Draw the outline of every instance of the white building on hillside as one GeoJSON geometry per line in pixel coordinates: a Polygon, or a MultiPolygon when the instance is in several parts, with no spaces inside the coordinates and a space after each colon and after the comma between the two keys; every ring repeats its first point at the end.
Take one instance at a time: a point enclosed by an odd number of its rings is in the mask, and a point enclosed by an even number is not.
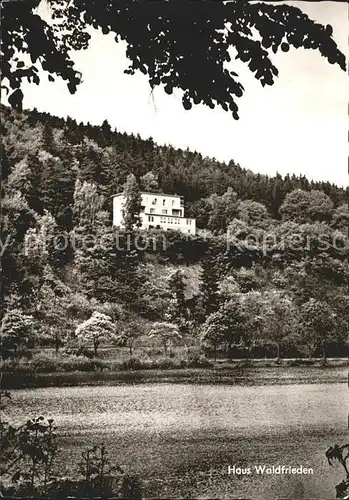
{"type": "MultiPolygon", "coordinates": [[[[142,202],[142,208],[140,213],[142,224],[141,228],[144,229],[156,228],[166,230],[178,230],[187,234],[196,234],[196,223],[195,219],[184,217],[184,201],[183,197],[176,195],[172,195],[160,193],[141,192],[142,202]]],[[[124,194],[118,194],[113,197],[113,225],[122,228],[123,222],[122,212],[124,201],[124,194]]]]}

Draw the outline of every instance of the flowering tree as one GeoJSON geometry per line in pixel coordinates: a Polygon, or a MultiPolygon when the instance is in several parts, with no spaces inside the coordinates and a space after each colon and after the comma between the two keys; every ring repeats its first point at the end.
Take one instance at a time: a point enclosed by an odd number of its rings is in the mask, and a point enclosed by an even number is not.
{"type": "Polygon", "coordinates": [[[32,316],[26,315],[19,309],[12,309],[5,314],[0,325],[0,345],[1,349],[13,349],[16,355],[19,348],[25,346],[31,337],[32,333],[33,320],[32,316]]]}
{"type": "Polygon", "coordinates": [[[181,339],[182,337],[179,332],[177,325],[171,323],[165,322],[157,322],[153,324],[152,328],[149,333],[149,337],[153,337],[158,338],[164,348],[164,354],[167,355],[168,349],[172,344],[175,339],[181,339]]]}
{"type": "Polygon", "coordinates": [[[89,319],[85,321],[76,328],[75,333],[76,338],[83,344],[93,343],[94,350],[94,354],[97,358],[98,348],[101,343],[105,342],[112,339],[114,335],[115,330],[114,325],[110,317],[102,313],[95,311],[89,319]]]}

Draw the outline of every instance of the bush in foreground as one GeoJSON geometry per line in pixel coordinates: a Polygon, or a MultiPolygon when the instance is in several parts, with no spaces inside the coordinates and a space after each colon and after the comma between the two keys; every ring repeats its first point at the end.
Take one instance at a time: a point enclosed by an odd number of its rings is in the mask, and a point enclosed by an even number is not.
{"type": "MultiPolygon", "coordinates": [[[[72,475],[68,477],[57,477],[54,472],[55,460],[59,452],[57,441],[56,428],[52,419],[45,420],[42,416],[29,420],[17,427],[4,420],[0,417],[0,496],[39,497],[59,498],[66,497],[102,497],[110,496],[132,500],[141,500],[141,487],[137,477],[130,476],[117,464],[111,463],[106,446],[103,444],[89,448],[82,453],[81,459],[72,475]]],[[[4,403],[10,399],[10,394],[0,390],[0,410],[4,408],[4,403]]]]}

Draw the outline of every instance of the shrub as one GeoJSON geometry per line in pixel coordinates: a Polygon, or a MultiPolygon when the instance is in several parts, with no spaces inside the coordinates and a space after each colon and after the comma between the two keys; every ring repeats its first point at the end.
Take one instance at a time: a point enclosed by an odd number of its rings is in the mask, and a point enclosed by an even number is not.
{"type": "Polygon", "coordinates": [[[240,367],[247,368],[249,368],[253,366],[253,363],[251,359],[246,359],[242,361],[241,364],[237,365],[240,367]]]}
{"type": "Polygon", "coordinates": [[[93,360],[85,356],[70,355],[65,357],[61,359],[60,366],[61,370],[66,372],[77,371],[93,371],[95,368],[95,364],[93,360]]]}
{"type": "Polygon", "coordinates": [[[49,353],[42,352],[35,355],[29,365],[32,371],[39,373],[50,373],[62,371],[66,372],[81,371],[86,372],[93,371],[100,368],[102,370],[110,367],[110,363],[107,361],[97,359],[89,358],[85,356],[69,355],[61,355],[57,356],[49,353]]]}
{"type": "Polygon", "coordinates": [[[190,355],[187,363],[187,367],[208,368],[213,366],[212,362],[204,356],[199,354],[194,353],[196,354],[190,355]]]}
{"type": "MultiPolygon", "coordinates": [[[[87,449],[81,455],[81,459],[72,477],[57,477],[54,473],[54,464],[58,449],[56,441],[56,428],[52,419],[46,420],[42,416],[29,420],[18,428],[0,419],[0,428],[2,440],[2,446],[0,450],[0,496],[57,498],[68,497],[110,497],[134,500],[142,500],[140,480],[135,476],[129,475],[117,464],[113,464],[109,458],[107,449],[104,444],[87,449]]],[[[5,406],[4,401],[10,400],[10,393],[0,391],[0,406],[2,410],[5,406]]]]}
{"type": "Polygon", "coordinates": [[[62,352],[66,355],[79,356],[83,356],[92,359],[94,356],[93,352],[86,347],[76,343],[77,342],[69,342],[64,348],[62,352]]]}
{"type": "MultiPolygon", "coordinates": [[[[163,369],[180,368],[181,366],[181,360],[175,358],[171,358],[166,356],[160,357],[162,358],[157,359],[152,363],[152,367],[154,368],[163,369]]],[[[186,365],[182,366],[183,367],[186,365]]]]}
{"type": "MultiPolygon", "coordinates": [[[[55,427],[52,419],[46,420],[42,416],[29,420],[20,427],[15,427],[7,422],[0,420],[0,426],[2,441],[2,446],[0,450],[0,474],[4,484],[12,486],[12,491],[4,491],[5,495],[14,494],[18,496],[40,496],[46,490],[52,471],[52,465],[56,456],[57,450],[55,427]]],[[[1,395],[10,398],[10,393],[2,393],[1,395]]]]}
{"type": "Polygon", "coordinates": [[[117,359],[109,359],[91,358],[81,355],[69,354],[62,352],[58,354],[43,351],[33,354],[32,360],[17,360],[11,359],[0,361],[0,368],[4,373],[15,374],[55,373],[64,372],[92,372],[101,370],[111,370],[116,371],[160,369],[203,368],[208,368],[212,366],[212,362],[202,355],[197,352],[189,354],[175,355],[172,357],[163,355],[152,358],[145,353],[141,357],[131,356],[124,356],[121,352],[117,359]]]}
{"type": "Polygon", "coordinates": [[[35,354],[32,359],[30,364],[32,368],[35,372],[42,373],[51,373],[57,371],[58,365],[57,359],[53,358],[51,354],[43,352],[38,352],[40,353],[35,354]]]}
{"type": "Polygon", "coordinates": [[[315,359],[311,359],[307,358],[309,359],[303,359],[287,360],[286,365],[287,363],[287,366],[295,367],[300,366],[311,366],[315,365],[316,361],[315,359]]]}
{"type": "Polygon", "coordinates": [[[131,357],[128,359],[123,360],[120,366],[121,371],[122,370],[137,370],[151,368],[151,362],[148,362],[135,357],[131,357]]]}
{"type": "Polygon", "coordinates": [[[29,374],[35,372],[31,361],[25,360],[10,359],[0,360],[0,372],[4,373],[13,374],[29,374]]]}
{"type": "Polygon", "coordinates": [[[158,356],[163,354],[163,349],[160,347],[156,346],[153,346],[149,347],[145,347],[142,349],[146,355],[151,356],[158,356]]]}

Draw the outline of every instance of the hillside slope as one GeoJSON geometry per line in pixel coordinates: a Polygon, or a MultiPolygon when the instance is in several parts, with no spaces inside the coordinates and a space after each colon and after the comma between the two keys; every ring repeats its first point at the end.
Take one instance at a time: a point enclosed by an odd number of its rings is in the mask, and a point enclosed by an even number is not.
{"type": "MultiPolygon", "coordinates": [[[[28,325],[30,314],[37,343],[59,346],[74,343],[74,330],[95,313],[105,314],[125,339],[145,335],[153,328],[161,328],[157,333],[159,343],[163,342],[166,328],[176,328],[182,339],[189,337],[203,347],[231,352],[236,343],[252,349],[259,344],[274,344],[288,354],[343,353],[348,327],[348,248],[347,231],[349,216],[344,190],[328,183],[314,183],[301,176],[271,177],[254,174],[231,161],[227,164],[203,157],[198,153],[157,146],[152,141],[112,131],[106,121],[101,127],[79,124],[69,118],[65,120],[35,111],[20,113],[1,106],[3,163],[1,234],[4,242],[1,283],[3,334],[14,324],[28,325]],[[135,231],[128,246],[127,233],[121,233],[121,248],[114,245],[116,232],[111,223],[111,195],[121,191],[130,172],[135,175],[140,188],[180,194],[185,197],[187,214],[197,218],[199,230],[197,235],[188,237],[175,232],[166,233],[166,247],[135,244],[149,240],[162,241],[164,236],[158,231],[135,231]],[[113,245],[100,244],[111,240],[113,245]]],[[[29,342],[29,334],[20,341],[29,342]]]]}

